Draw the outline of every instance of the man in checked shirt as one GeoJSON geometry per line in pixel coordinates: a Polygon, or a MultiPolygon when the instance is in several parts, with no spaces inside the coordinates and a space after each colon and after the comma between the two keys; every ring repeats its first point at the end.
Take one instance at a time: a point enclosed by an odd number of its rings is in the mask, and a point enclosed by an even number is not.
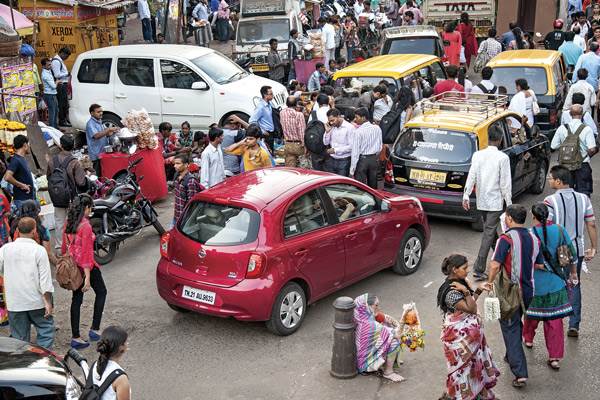
{"type": "Polygon", "coordinates": [[[280,117],[285,143],[284,147],[285,157],[285,167],[298,167],[298,157],[306,154],[306,150],[304,146],[304,133],[306,126],[306,124],[303,113],[297,110],[297,98],[293,96],[289,96],[286,101],[287,108],[283,109],[280,113],[280,117]]]}
{"type": "Polygon", "coordinates": [[[352,144],[350,174],[357,180],[368,185],[373,189],[377,189],[377,180],[378,158],[383,146],[382,141],[382,132],[379,126],[373,124],[368,121],[369,115],[369,111],[364,106],[355,111],[355,122],[358,126],[355,130],[352,139],[352,144]]]}

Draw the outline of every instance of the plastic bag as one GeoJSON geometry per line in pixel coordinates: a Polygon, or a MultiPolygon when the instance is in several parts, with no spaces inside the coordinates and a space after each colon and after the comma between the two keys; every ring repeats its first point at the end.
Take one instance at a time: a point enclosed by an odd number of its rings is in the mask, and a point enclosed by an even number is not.
{"type": "Polygon", "coordinates": [[[501,315],[500,302],[496,296],[493,288],[488,297],[484,301],[484,319],[487,321],[494,321],[500,319],[501,315]]]}

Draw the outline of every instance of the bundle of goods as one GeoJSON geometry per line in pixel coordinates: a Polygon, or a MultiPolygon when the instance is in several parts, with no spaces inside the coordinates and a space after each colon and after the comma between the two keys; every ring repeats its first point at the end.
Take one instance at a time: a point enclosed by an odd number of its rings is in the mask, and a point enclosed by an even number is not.
{"type": "Polygon", "coordinates": [[[158,146],[158,140],[154,130],[152,121],[148,113],[145,109],[139,110],[130,110],[122,122],[129,131],[137,135],[137,140],[138,146],[142,149],[156,149],[158,146]]]}
{"type": "Polygon", "coordinates": [[[412,352],[416,351],[418,348],[423,349],[425,344],[424,341],[425,331],[421,328],[421,324],[419,316],[415,303],[413,302],[403,305],[404,311],[400,322],[403,324],[403,329],[400,342],[403,348],[407,348],[412,352]]]}
{"type": "Polygon", "coordinates": [[[20,51],[21,45],[21,41],[17,32],[9,25],[2,19],[0,17],[0,57],[9,57],[18,56],[20,51]]]}
{"type": "Polygon", "coordinates": [[[14,154],[14,149],[13,145],[14,139],[17,135],[22,135],[27,136],[27,132],[26,127],[23,123],[16,121],[11,121],[4,119],[0,119],[0,151],[8,151],[11,155],[14,154]]]}
{"type": "Polygon", "coordinates": [[[319,58],[323,57],[324,53],[324,45],[322,41],[322,33],[319,31],[309,31],[308,34],[310,43],[313,47],[312,52],[312,56],[315,58],[319,58]]]}

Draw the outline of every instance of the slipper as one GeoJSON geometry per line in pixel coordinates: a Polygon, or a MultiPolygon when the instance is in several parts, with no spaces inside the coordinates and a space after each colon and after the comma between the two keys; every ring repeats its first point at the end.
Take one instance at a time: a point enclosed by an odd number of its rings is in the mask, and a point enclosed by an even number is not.
{"type": "Polygon", "coordinates": [[[525,387],[527,383],[526,378],[516,378],[518,379],[514,379],[512,383],[512,386],[516,388],[521,388],[525,387]]]}
{"type": "Polygon", "coordinates": [[[548,360],[547,362],[548,366],[554,370],[558,370],[560,369],[560,365],[558,360],[548,360]]]}
{"type": "Polygon", "coordinates": [[[397,383],[405,381],[405,378],[398,374],[394,372],[395,373],[387,374],[383,374],[383,376],[384,378],[396,383],[397,383]]]}

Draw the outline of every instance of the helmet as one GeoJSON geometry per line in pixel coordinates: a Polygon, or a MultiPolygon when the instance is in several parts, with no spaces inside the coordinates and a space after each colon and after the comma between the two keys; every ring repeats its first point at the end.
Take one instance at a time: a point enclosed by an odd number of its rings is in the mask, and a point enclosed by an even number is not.
{"type": "Polygon", "coordinates": [[[562,29],[564,24],[564,21],[561,19],[556,19],[553,24],[554,29],[562,29]]]}

